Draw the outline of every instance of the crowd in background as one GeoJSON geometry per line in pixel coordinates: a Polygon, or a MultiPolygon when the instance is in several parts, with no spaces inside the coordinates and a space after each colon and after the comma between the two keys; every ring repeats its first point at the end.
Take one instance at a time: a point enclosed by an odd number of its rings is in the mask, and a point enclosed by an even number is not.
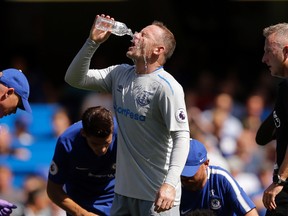
{"type": "MultiPolygon", "coordinates": [[[[256,145],[255,134],[263,119],[270,113],[274,100],[274,90],[278,80],[271,78],[269,72],[263,72],[253,87],[242,85],[233,73],[220,81],[212,71],[203,71],[196,79],[191,86],[185,86],[185,95],[191,133],[191,137],[197,139],[206,145],[211,164],[221,166],[230,171],[249,196],[251,196],[256,205],[260,215],[264,215],[264,207],[261,200],[264,188],[271,183],[275,149],[275,143],[269,143],[266,147],[256,145]]],[[[73,122],[79,120],[81,114],[87,107],[101,104],[113,111],[111,97],[107,95],[73,90],[66,86],[61,89],[55,89],[41,78],[41,73],[30,71],[24,56],[14,56],[11,67],[20,68],[27,76],[30,83],[31,93],[30,102],[35,104],[56,103],[58,108],[52,116],[51,121],[53,125],[51,136],[46,138],[53,141],[49,148],[53,152],[57,137],[73,122]]],[[[21,215],[25,211],[34,211],[33,215],[57,216],[64,213],[50,202],[45,192],[47,173],[46,169],[38,173],[27,173],[20,186],[13,185],[13,168],[2,164],[0,168],[0,198],[6,199],[16,203],[20,206],[12,215],[21,215]],[[29,181],[38,181],[32,184],[33,188],[28,187],[29,181]],[[60,213],[55,213],[56,209],[60,213]]],[[[27,117],[18,116],[13,125],[1,125],[0,148],[0,158],[5,158],[9,155],[23,162],[29,159],[35,153],[26,146],[40,144],[37,135],[29,133],[29,126],[32,120],[27,117]]],[[[46,163],[50,163],[50,158],[46,163]]]]}
{"type": "MultiPolygon", "coordinates": [[[[262,199],[263,190],[272,182],[272,172],[275,159],[275,143],[271,142],[265,146],[258,146],[255,142],[255,134],[261,122],[270,112],[274,104],[275,91],[278,80],[270,75],[269,71],[254,70],[255,65],[261,65],[261,53],[263,44],[261,32],[264,25],[287,20],[287,3],[275,3],[269,2],[259,5],[254,2],[231,1],[233,7],[215,7],[221,4],[213,1],[203,2],[202,7],[185,7],[177,1],[173,4],[167,4],[172,1],[149,1],[141,5],[148,17],[167,18],[168,24],[178,20],[175,25],[176,29],[183,27],[183,37],[178,33],[178,47],[185,47],[185,52],[177,50],[167,70],[185,87],[186,101],[191,133],[191,137],[197,139],[206,145],[211,165],[220,165],[230,171],[239,183],[253,200],[257,207],[260,216],[265,214],[262,199]],[[164,8],[160,13],[150,10],[151,4],[164,8]],[[235,64],[237,68],[229,70],[235,64]],[[217,73],[223,68],[222,74],[217,73]]],[[[86,107],[99,104],[112,109],[111,98],[107,95],[96,94],[69,87],[63,80],[66,66],[71,60],[69,55],[74,56],[78,46],[75,37],[81,43],[87,38],[81,34],[91,23],[79,20],[80,16],[74,16],[80,10],[83,18],[90,21],[89,10],[94,15],[96,10],[112,10],[112,2],[105,4],[89,6],[83,14],[82,2],[70,11],[68,4],[48,5],[37,7],[33,5],[14,5],[10,7],[2,7],[2,29],[5,29],[2,40],[3,50],[0,63],[1,68],[12,67],[21,69],[28,78],[31,90],[29,100],[33,104],[58,104],[62,109],[63,119],[59,117],[59,126],[55,127],[51,133],[40,138],[28,129],[34,119],[17,117],[15,123],[8,125],[0,125],[0,162],[11,156],[25,165],[36,155],[50,164],[50,154],[54,149],[57,137],[70,124],[80,119],[80,115],[86,107]],[[75,27],[75,20],[83,25],[75,27]],[[44,157],[45,152],[49,155],[44,157]]],[[[13,211],[13,215],[22,215],[25,211],[27,216],[63,216],[63,212],[48,200],[45,190],[48,171],[46,166],[38,172],[27,172],[27,176],[16,184],[14,167],[1,162],[0,171],[0,198],[15,202],[19,208],[13,211]]],[[[121,20],[134,29],[149,21],[137,10],[128,8],[124,14],[122,7],[115,7],[115,17],[122,13],[121,20]],[[136,24],[131,21],[133,16],[136,24]]],[[[125,46],[130,43],[128,38],[121,39],[118,38],[111,42],[113,49],[116,44],[125,46]]],[[[103,58],[96,67],[107,66],[110,59],[103,58]]],[[[133,2],[126,1],[130,6],[133,2]]]]}

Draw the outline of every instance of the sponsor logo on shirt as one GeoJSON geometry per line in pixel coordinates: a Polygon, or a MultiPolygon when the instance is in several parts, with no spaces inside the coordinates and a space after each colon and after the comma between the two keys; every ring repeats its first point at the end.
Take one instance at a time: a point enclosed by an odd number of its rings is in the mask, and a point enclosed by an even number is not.
{"type": "Polygon", "coordinates": [[[191,209],[187,209],[189,210],[181,210],[181,215],[184,215],[191,211],[191,209]]]}
{"type": "Polygon", "coordinates": [[[114,178],[115,176],[115,174],[101,174],[103,175],[99,174],[94,174],[90,172],[88,174],[89,177],[102,178],[114,178]]]}
{"type": "Polygon", "coordinates": [[[204,158],[205,159],[205,157],[199,160],[200,163],[203,162],[204,158]]]}
{"type": "Polygon", "coordinates": [[[125,108],[115,105],[114,104],[114,109],[115,113],[117,113],[126,117],[129,118],[140,121],[143,121],[144,122],[146,118],[145,116],[141,115],[137,114],[139,113],[134,113],[129,110],[130,109],[125,108]]]}

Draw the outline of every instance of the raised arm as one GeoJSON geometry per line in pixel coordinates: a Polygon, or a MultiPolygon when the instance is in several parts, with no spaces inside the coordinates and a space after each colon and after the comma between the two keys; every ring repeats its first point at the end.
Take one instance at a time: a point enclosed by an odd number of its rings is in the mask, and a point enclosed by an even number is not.
{"type": "MultiPolygon", "coordinates": [[[[91,59],[96,51],[100,44],[107,40],[111,34],[111,32],[104,31],[96,29],[95,24],[96,20],[99,15],[97,15],[91,28],[89,36],[85,43],[75,57],[69,66],[66,72],[64,80],[70,85],[77,88],[89,90],[95,88],[95,84],[91,78],[95,73],[91,70],[89,75],[89,70],[91,59]]],[[[106,18],[110,18],[108,15],[106,18]]],[[[100,15],[103,16],[105,15],[100,15]]]]}

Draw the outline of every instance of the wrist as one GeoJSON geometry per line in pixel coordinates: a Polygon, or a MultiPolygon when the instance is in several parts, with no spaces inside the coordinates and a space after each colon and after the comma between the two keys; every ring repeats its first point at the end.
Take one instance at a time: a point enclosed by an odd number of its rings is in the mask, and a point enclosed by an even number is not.
{"type": "Polygon", "coordinates": [[[90,37],[89,36],[87,40],[89,44],[95,47],[99,47],[100,45],[101,44],[97,42],[90,37]]]}
{"type": "Polygon", "coordinates": [[[277,185],[283,186],[288,185],[288,181],[286,179],[280,178],[282,177],[278,174],[274,174],[273,177],[273,182],[276,186],[277,185]]]}

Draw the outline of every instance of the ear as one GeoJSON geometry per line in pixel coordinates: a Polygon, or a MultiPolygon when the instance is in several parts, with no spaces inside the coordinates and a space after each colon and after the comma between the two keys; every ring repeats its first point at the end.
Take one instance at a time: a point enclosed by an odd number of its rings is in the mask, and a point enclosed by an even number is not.
{"type": "Polygon", "coordinates": [[[15,90],[14,92],[14,88],[8,88],[8,89],[6,93],[7,97],[9,96],[7,95],[11,95],[14,94],[15,90]]]}
{"type": "Polygon", "coordinates": [[[283,49],[283,55],[285,60],[288,59],[288,45],[286,45],[283,49]]]}
{"type": "Polygon", "coordinates": [[[9,97],[10,94],[11,96],[14,92],[14,88],[9,88],[5,87],[7,88],[3,91],[3,95],[1,96],[1,100],[3,100],[9,97]]]}
{"type": "Polygon", "coordinates": [[[154,54],[159,55],[164,52],[165,49],[164,46],[159,46],[155,48],[154,53],[154,54]]]}

